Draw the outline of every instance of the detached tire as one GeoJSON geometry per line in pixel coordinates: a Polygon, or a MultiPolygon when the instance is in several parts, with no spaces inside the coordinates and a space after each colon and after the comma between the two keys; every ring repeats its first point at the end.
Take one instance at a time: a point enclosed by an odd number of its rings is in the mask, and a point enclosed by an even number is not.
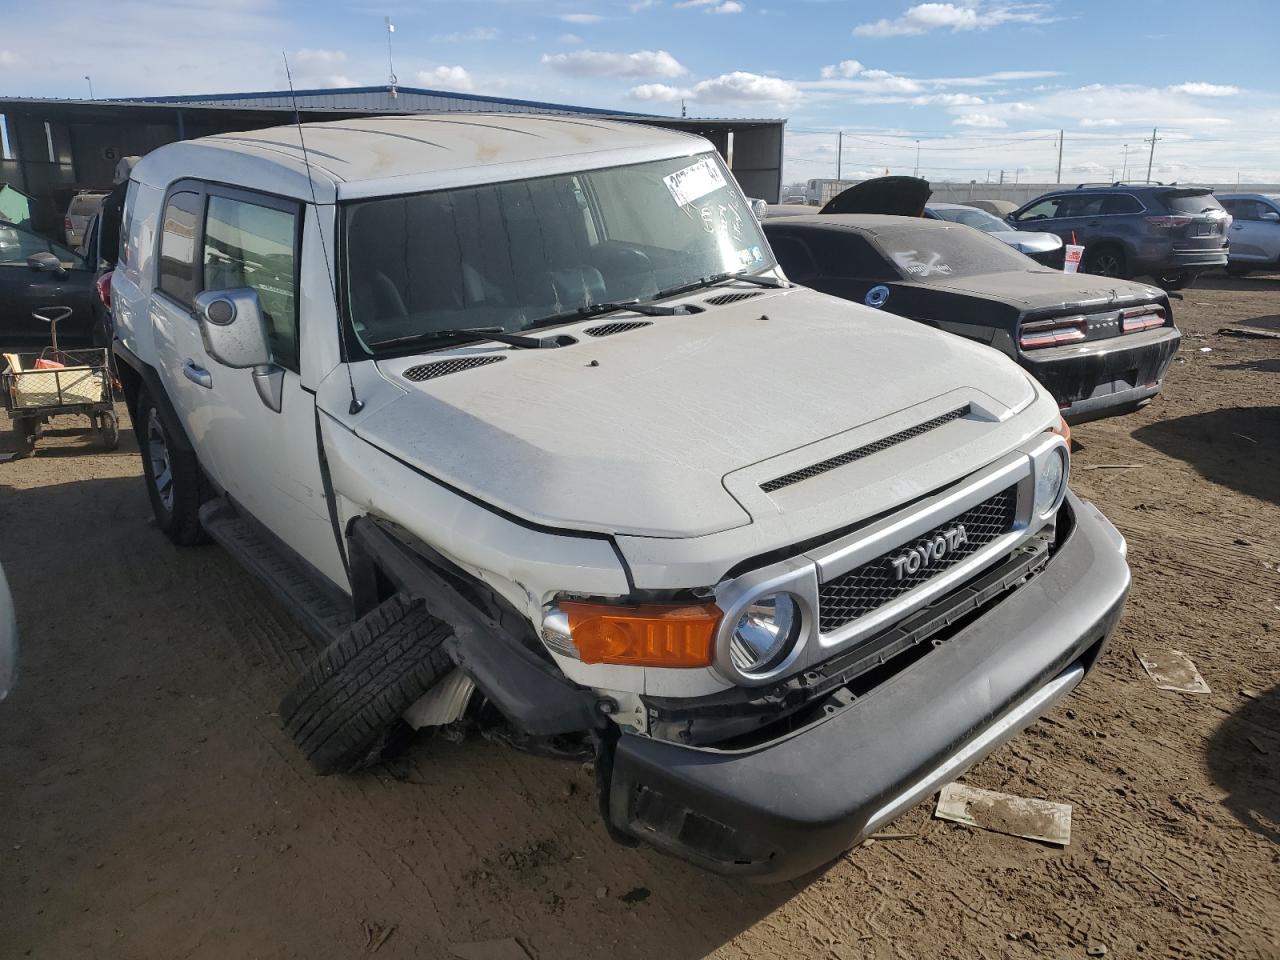
{"type": "Polygon", "coordinates": [[[147,392],[142,392],[138,399],[138,439],[142,458],[144,479],[158,527],[177,545],[188,546],[205,542],[206,537],[199,521],[199,510],[203,485],[199,464],[193,452],[183,449],[174,441],[180,430],[147,392]]]}
{"type": "Polygon", "coordinates": [[[19,459],[33,456],[39,432],[39,426],[35,418],[24,416],[12,415],[11,426],[13,438],[14,451],[19,459]]]}
{"type": "Polygon", "coordinates": [[[309,665],[280,703],[280,719],[314,769],[321,774],[352,772],[376,763],[401,714],[455,667],[443,644],[452,633],[451,626],[430,614],[423,601],[396,594],[350,627],[309,665]]]}

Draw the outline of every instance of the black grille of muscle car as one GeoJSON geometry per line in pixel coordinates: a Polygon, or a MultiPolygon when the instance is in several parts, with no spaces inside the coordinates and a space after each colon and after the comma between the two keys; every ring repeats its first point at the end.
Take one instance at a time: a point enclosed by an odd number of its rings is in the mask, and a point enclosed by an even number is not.
{"type": "Polygon", "coordinates": [[[819,589],[819,628],[822,633],[830,633],[885,605],[947,570],[1011,530],[1015,520],[1017,498],[1016,487],[1009,487],[921,536],[822,584],[819,589]],[[956,540],[954,533],[957,526],[963,526],[964,541],[931,562],[921,562],[915,572],[906,572],[901,563],[895,564],[912,546],[952,534],[952,543],[956,540]]]}
{"type": "Polygon", "coordinates": [[[885,438],[765,482],[759,485],[764,492],[769,493],[801,481],[806,480],[884,450],[965,416],[970,412],[970,407],[967,405],[885,438]]]}
{"type": "Polygon", "coordinates": [[[653,321],[620,321],[594,326],[586,329],[582,332],[591,337],[604,337],[645,327],[651,326],[653,321]]]}
{"type": "Polygon", "coordinates": [[[707,304],[717,306],[723,306],[761,295],[761,291],[728,293],[715,296],[703,301],[707,304]]]}
{"type": "Polygon", "coordinates": [[[506,358],[501,355],[481,355],[477,356],[454,358],[410,367],[403,372],[402,376],[413,382],[419,382],[502,361],[506,358]]]}

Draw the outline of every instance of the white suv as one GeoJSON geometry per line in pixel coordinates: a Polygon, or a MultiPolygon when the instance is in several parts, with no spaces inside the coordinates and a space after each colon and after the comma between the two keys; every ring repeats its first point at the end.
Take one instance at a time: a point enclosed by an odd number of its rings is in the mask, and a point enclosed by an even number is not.
{"type": "Polygon", "coordinates": [[[786,283],[741,192],[709,143],[693,136],[583,118],[451,114],[312,124],[213,137],[162,147],[136,165],[125,209],[127,245],[112,285],[119,359],[157,523],[179,545],[210,535],[274,588],[323,647],[281,705],[284,724],[320,772],[348,771],[379,758],[393,729],[467,722],[495,728],[517,748],[595,760],[605,821],[617,839],[644,841],[720,872],[791,878],[838,855],[1013,735],[1071,689],[1095,662],[1120,614],[1129,581],[1122,538],[1096,510],[1067,492],[1068,445],[1054,400],[995,350],[786,283]]]}

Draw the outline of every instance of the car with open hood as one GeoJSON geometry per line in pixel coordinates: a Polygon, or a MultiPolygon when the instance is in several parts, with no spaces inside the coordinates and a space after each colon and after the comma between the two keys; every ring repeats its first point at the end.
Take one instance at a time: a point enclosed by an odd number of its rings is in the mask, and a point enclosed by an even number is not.
{"type": "Polygon", "coordinates": [[[1074,688],[1098,658],[1120,615],[1129,582],[1123,539],[1097,510],[1068,491],[1069,446],[1056,401],[1013,362],[984,346],[787,282],[730,171],[708,141],[694,136],[584,117],[444,114],[320,123],[214,136],[158,148],[133,169],[112,293],[117,355],[157,528],[179,545],[212,537],[278,594],[319,648],[279,707],[283,725],[318,772],[339,773],[377,761],[404,728],[476,724],[521,750],[594,762],[604,823],[618,840],[644,843],[723,873],[784,880],[830,861],[1007,740],[1074,688]]]}
{"type": "Polygon", "coordinates": [[[1165,291],[1135,282],[1063,272],[1047,268],[986,233],[938,219],[824,214],[765,221],[763,226],[775,255],[791,279],[829,294],[922,323],[991,346],[1017,362],[1047,388],[1070,425],[1133,411],[1156,398],[1181,341],[1165,291]]]}

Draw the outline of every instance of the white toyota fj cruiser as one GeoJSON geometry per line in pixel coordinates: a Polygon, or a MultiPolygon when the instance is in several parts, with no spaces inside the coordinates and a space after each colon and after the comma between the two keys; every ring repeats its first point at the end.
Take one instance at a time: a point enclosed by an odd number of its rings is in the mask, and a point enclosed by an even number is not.
{"type": "Polygon", "coordinates": [[[283,722],[320,772],[350,770],[379,757],[395,727],[485,723],[522,749],[595,759],[604,821],[618,840],[646,842],[717,871],[783,879],[825,863],[966,769],[1066,694],[1095,662],[1119,616],[1129,583],[1123,538],[1095,509],[1067,492],[1068,445],[1052,398],[995,350],[786,283],[736,182],[702,138],[573,116],[446,115],[327,122],[213,137],[161,147],[136,165],[127,196],[124,251],[112,285],[119,362],[157,523],[179,545],[213,537],[274,588],[323,648],[281,704],[283,722]]]}

